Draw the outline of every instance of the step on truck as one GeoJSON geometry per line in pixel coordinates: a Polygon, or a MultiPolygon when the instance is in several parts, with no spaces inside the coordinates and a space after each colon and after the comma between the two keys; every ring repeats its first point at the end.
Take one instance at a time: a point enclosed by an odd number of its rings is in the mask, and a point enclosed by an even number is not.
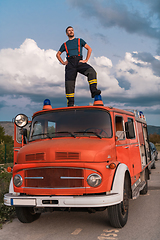
{"type": "Polygon", "coordinates": [[[15,206],[16,213],[19,220],[24,223],[32,222],[40,217],[41,213],[48,211],[87,211],[90,213],[107,210],[110,223],[113,227],[120,228],[126,224],[128,219],[129,199],[135,199],[141,194],[146,194],[148,189],[148,181],[150,172],[149,167],[151,159],[147,129],[147,124],[144,116],[142,112],[123,110],[111,107],[105,106],[99,96],[92,106],[79,106],[59,108],[53,108],[47,98],[44,102],[43,110],[33,113],[32,121],[28,121],[27,115],[21,114],[17,115],[14,120],[14,163],[12,171],[13,176],[11,180],[8,193],[4,195],[4,203],[8,206],[15,206]],[[29,137],[27,129],[29,129],[29,137]]]}

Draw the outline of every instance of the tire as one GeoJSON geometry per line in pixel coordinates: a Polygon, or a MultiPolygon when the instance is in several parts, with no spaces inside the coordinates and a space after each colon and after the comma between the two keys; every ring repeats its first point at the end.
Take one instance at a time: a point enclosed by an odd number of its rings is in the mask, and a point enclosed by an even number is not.
{"type": "Polygon", "coordinates": [[[154,162],[151,168],[152,169],[156,169],[155,162],[154,162]]]}
{"type": "Polygon", "coordinates": [[[126,186],[128,186],[128,182],[127,185],[125,180],[124,186],[123,201],[120,203],[119,204],[108,207],[108,211],[109,219],[111,226],[116,228],[120,228],[125,227],[123,226],[127,223],[128,217],[129,201],[129,192],[126,186]]]}
{"type": "Polygon", "coordinates": [[[36,220],[40,217],[41,213],[35,213],[33,207],[15,207],[16,214],[20,222],[25,223],[30,223],[36,220]]]}

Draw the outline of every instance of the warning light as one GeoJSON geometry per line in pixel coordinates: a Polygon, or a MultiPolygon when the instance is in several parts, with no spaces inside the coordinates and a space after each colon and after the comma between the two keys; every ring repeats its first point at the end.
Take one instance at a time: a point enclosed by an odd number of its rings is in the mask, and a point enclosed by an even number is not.
{"type": "Polygon", "coordinates": [[[101,100],[102,102],[102,98],[101,95],[96,95],[94,99],[94,101],[96,101],[101,100]]]}
{"type": "Polygon", "coordinates": [[[45,99],[44,102],[43,106],[43,110],[48,110],[52,109],[51,103],[49,99],[45,99]]]}
{"type": "Polygon", "coordinates": [[[97,106],[103,106],[103,103],[101,95],[96,95],[94,98],[94,104],[92,105],[97,106]]]}
{"type": "Polygon", "coordinates": [[[49,99],[45,99],[44,101],[44,105],[51,105],[51,103],[49,99]]]}

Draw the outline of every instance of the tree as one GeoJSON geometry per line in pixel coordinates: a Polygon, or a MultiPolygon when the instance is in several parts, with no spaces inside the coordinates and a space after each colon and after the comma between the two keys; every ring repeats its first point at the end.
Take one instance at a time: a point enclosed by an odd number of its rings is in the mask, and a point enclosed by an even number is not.
{"type": "Polygon", "coordinates": [[[0,124],[0,142],[4,142],[4,144],[13,144],[14,140],[13,142],[12,136],[8,135],[5,135],[5,133],[4,126],[3,128],[0,124]]]}
{"type": "Polygon", "coordinates": [[[6,135],[5,136],[5,131],[3,127],[1,125],[0,128],[0,163],[3,163],[13,161],[13,146],[14,140],[13,142],[12,136],[6,135]]]}
{"type": "Polygon", "coordinates": [[[150,134],[149,137],[149,141],[155,144],[158,143],[160,143],[160,135],[155,133],[154,134],[150,134]]]}

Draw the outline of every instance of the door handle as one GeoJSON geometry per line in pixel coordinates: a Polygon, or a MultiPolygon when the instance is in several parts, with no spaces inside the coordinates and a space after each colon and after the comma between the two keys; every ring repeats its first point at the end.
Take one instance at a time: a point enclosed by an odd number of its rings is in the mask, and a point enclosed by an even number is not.
{"type": "Polygon", "coordinates": [[[125,149],[128,149],[130,147],[125,147],[125,149]]]}

